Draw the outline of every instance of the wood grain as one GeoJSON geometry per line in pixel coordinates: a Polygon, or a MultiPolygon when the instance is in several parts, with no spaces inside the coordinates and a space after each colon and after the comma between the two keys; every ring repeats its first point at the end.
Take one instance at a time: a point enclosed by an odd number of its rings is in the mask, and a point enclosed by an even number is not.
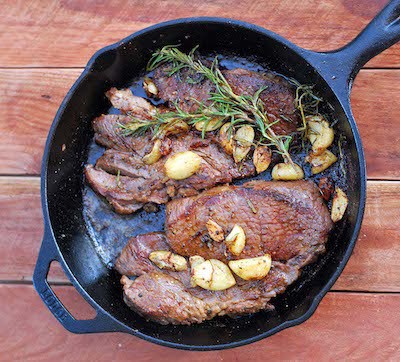
{"type": "MultiPolygon", "coordinates": [[[[2,177],[0,180],[0,223],[1,246],[0,261],[0,281],[31,281],[34,268],[39,250],[43,234],[43,222],[40,199],[40,182],[39,178],[14,178],[2,177]]],[[[51,280],[64,282],[67,280],[60,267],[52,268],[51,280]]]]}
{"type": "MultiPolygon", "coordinates": [[[[0,1],[0,244],[0,360],[49,361],[57,360],[102,361],[116,360],[159,361],[192,361],[303,360],[400,360],[400,320],[398,309],[400,302],[400,197],[400,182],[371,180],[400,180],[400,109],[399,105],[400,81],[400,44],[395,45],[369,62],[356,79],[351,98],[354,113],[364,143],[369,180],[367,206],[364,221],[355,250],[347,266],[331,292],[323,300],[312,318],[300,326],[286,330],[266,340],[233,350],[199,353],[173,350],[155,345],[125,334],[74,335],[64,330],[43,304],[30,283],[43,232],[39,177],[41,158],[49,127],[64,96],[95,51],[149,25],[176,18],[194,16],[221,16],[247,21],[267,28],[306,48],[320,51],[337,49],[353,39],[385,4],[388,0],[301,0],[239,1],[217,0],[192,1],[178,0],[113,0],[105,1],[59,0],[8,0],[0,1]]],[[[94,312],[72,286],[60,286],[53,283],[69,283],[59,265],[54,264],[48,277],[56,293],[76,318],[93,318],[94,312]]]]}
{"type": "Polygon", "coordinates": [[[351,102],[355,118],[361,135],[366,157],[368,178],[387,179],[400,179],[400,120],[400,70],[393,71],[387,70],[365,70],[360,73],[355,80],[354,87],[351,96],[351,102]]]}
{"type": "MultiPolygon", "coordinates": [[[[330,50],[341,47],[354,38],[385,4],[387,0],[337,0],[325,1],[313,0],[301,1],[278,0],[264,1],[243,0],[239,1],[217,0],[194,1],[178,0],[159,1],[155,0],[139,1],[119,0],[103,2],[71,0],[55,1],[33,0],[29,1],[17,0],[12,2],[6,1],[0,2],[0,11],[2,18],[0,25],[0,67],[48,67],[83,67],[95,51],[121,39],[136,31],[156,23],[177,18],[199,16],[218,16],[244,20],[267,28],[308,49],[321,50],[330,50]]],[[[375,58],[367,66],[382,67],[400,67],[400,46],[396,45],[375,58]]]]}
{"type": "MultiPolygon", "coordinates": [[[[400,192],[400,182],[383,182],[369,181],[368,186],[367,206],[364,221],[354,253],[342,275],[333,288],[337,290],[379,291],[400,292],[400,220],[397,215],[400,208],[400,200],[397,196],[400,192]]],[[[43,232],[39,190],[39,178],[33,178],[1,177],[0,182],[0,238],[2,245],[0,257],[0,280],[14,281],[31,280],[33,271],[43,232]]],[[[49,278],[53,282],[63,282],[67,280],[60,268],[55,267],[49,278]]]]}
{"type": "MultiPolygon", "coordinates": [[[[46,308],[31,286],[0,285],[0,309],[2,313],[2,322],[0,326],[0,343],[1,359],[24,360],[62,361],[67,360],[92,361],[127,360],[146,361],[194,361],[256,361],[265,359],[272,360],[316,360],[320,361],[345,360],[392,360],[398,360],[400,356],[398,347],[400,343],[400,318],[398,312],[400,295],[337,293],[328,293],[313,316],[303,324],[281,332],[265,340],[231,350],[197,353],[176,350],[151,344],[132,336],[120,333],[88,335],[74,335],[64,330],[46,308]]],[[[55,292],[61,295],[62,301],[76,310],[86,307],[71,287],[55,287],[55,292]]]]}
{"type": "Polygon", "coordinates": [[[400,192],[400,182],[386,182],[368,181],[367,188],[367,200],[365,214],[363,223],[357,243],[352,256],[342,274],[333,288],[336,290],[368,290],[400,292],[400,220],[399,216],[400,206],[400,200],[398,196],[400,192]]]}
{"type": "MultiPolygon", "coordinates": [[[[0,160],[0,174],[39,174],[42,154],[48,130],[56,112],[65,94],[79,75],[82,70],[68,69],[2,69],[0,73],[0,160]]],[[[400,92],[400,70],[363,70],[356,79],[352,94],[352,107],[361,133],[366,154],[368,173],[369,178],[384,179],[400,179],[400,111],[400,107],[396,101],[400,92]]]]}
{"type": "Polygon", "coordinates": [[[39,174],[44,145],[46,140],[48,131],[56,112],[68,90],[81,72],[80,70],[67,70],[47,69],[43,70],[25,69],[12,70],[0,70],[0,157],[2,161],[0,167],[0,174],[39,174]]]}

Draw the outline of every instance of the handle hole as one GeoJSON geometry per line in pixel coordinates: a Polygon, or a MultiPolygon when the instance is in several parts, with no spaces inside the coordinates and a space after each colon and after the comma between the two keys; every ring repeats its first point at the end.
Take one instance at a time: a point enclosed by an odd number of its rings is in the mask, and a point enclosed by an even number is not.
{"type": "Polygon", "coordinates": [[[48,274],[47,275],[47,280],[49,284],[53,284],[55,283],[59,284],[62,283],[67,284],[71,284],[68,278],[63,271],[61,266],[59,262],[55,260],[51,262],[48,274]]]}
{"type": "Polygon", "coordinates": [[[48,275],[47,280],[51,288],[58,298],[73,317],[78,320],[88,320],[92,319],[96,317],[96,311],[92,308],[72,285],[68,279],[63,272],[61,265],[57,261],[53,261],[50,266],[50,269],[48,275]]]}

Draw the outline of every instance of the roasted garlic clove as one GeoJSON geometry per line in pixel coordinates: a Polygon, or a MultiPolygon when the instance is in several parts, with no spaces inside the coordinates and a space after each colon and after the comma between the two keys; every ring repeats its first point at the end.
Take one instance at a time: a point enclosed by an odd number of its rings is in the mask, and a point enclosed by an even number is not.
{"type": "Polygon", "coordinates": [[[332,222],[336,222],[340,221],[343,217],[348,205],[348,200],[347,196],[344,192],[343,190],[338,187],[336,187],[335,192],[332,203],[331,216],[332,222]]]}
{"type": "Polygon", "coordinates": [[[178,121],[178,122],[172,124],[167,127],[161,132],[162,136],[174,135],[188,132],[190,128],[186,122],[182,121],[178,121]]]}
{"type": "Polygon", "coordinates": [[[334,137],[334,132],[332,128],[330,128],[329,123],[325,119],[325,118],[319,115],[313,116],[307,116],[306,121],[308,129],[308,138],[312,145],[312,149],[315,154],[320,154],[333,143],[334,137]]]}
{"type": "Polygon", "coordinates": [[[151,78],[145,77],[143,83],[143,87],[148,95],[150,96],[152,95],[157,96],[158,92],[158,89],[155,84],[151,78]]]}
{"type": "Polygon", "coordinates": [[[197,285],[195,281],[192,277],[193,277],[193,269],[198,265],[205,262],[205,260],[203,257],[196,255],[197,256],[193,256],[189,257],[189,261],[191,269],[191,276],[190,284],[192,287],[196,287],[197,285]]]}
{"type": "Polygon", "coordinates": [[[180,152],[173,155],[168,158],[164,165],[166,174],[170,179],[179,180],[185,179],[191,176],[196,173],[199,169],[201,164],[202,158],[194,152],[190,151],[183,151],[185,152],[180,152]]]}
{"type": "Polygon", "coordinates": [[[324,150],[321,154],[317,155],[312,152],[307,156],[306,161],[310,163],[312,167],[311,166],[311,170],[313,174],[317,174],[323,171],[328,168],[334,163],[337,161],[337,157],[330,151],[328,150],[324,150]]]}
{"type": "Polygon", "coordinates": [[[154,144],[151,152],[143,157],[142,159],[145,164],[149,165],[153,164],[159,160],[162,156],[161,147],[161,140],[159,139],[157,139],[154,144]]]}
{"type": "Polygon", "coordinates": [[[235,224],[228,236],[225,238],[225,242],[227,246],[229,251],[234,255],[239,255],[243,250],[245,246],[246,242],[246,237],[244,231],[242,227],[236,224],[235,224]]]}
{"type": "Polygon", "coordinates": [[[253,164],[255,165],[257,174],[258,173],[260,173],[268,169],[272,159],[272,152],[270,148],[266,146],[257,146],[254,151],[253,158],[253,164]]]}
{"type": "Polygon", "coordinates": [[[187,270],[187,262],[185,258],[179,255],[173,253],[169,251],[159,250],[158,251],[154,251],[149,254],[149,258],[155,265],[161,269],[166,269],[176,271],[182,271],[187,270]]]}
{"type": "Polygon", "coordinates": [[[211,259],[202,263],[196,264],[192,269],[191,285],[196,285],[204,289],[216,291],[220,290],[224,290],[229,288],[236,284],[236,281],[227,265],[220,261],[215,259],[211,259]]]}
{"type": "Polygon", "coordinates": [[[259,257],[229,261],[229,266],[233,272],[241,278],[245,280],[258,280],[264,278],[268,273],[271,267],[271,258],[269,254],[259,257]]]}
{"type": "Polygon", "coordinates": [[[227,154],[232,155],[233,153],[233,146],[234,142],[233,135],[233,129],[231,129],[231,123],[229,122],[223,125],[220,130],[219,135],[219,141],[221,145],[224,149],[227,154]]]}
{"type": "Polygon", "coordinates": [[[282,180],[287,181],[303,179],[304,177],[304,173],[301,167],[298,165],[294,163],[293,165],[290,163],[278,163],[273,167],[271,175],[274,180],[282,180]]]}
{"type": "Polygon", "coordinates": [[[224,239],[224,232],[221,226],[211,219],[209,219],[206,224],[206,225],[210,238],[217,242],[222,242],[224,239]]]}
{"type": "Polygon", "coordinates": [[[249,125],[244,125],[239,128],[236,132],[235,137],[234,135],[233,155],[235,162],[238,163],[242,161],[246,157],[250,150],[255,136],[254,128],[249,125]]]}
{"type": "Polygon", "coordinates": [[[205,128],[205,132],[208,132],[216,130],[220,128],[222,124],[220,119],[216,118],[214,119],[212,119],[208,122],[203,121],[199,122],[198,121],[195,125],[196,130],[201,131],[205,128]]]}
{"type": "Polygon", "coordinates": [[[201,264],[201,263],[205,262],[205,259],[203,257],[196,255],[194,256],[189,257],[189,261],[191,268],[193,268],[197,265],[201,264]]]}

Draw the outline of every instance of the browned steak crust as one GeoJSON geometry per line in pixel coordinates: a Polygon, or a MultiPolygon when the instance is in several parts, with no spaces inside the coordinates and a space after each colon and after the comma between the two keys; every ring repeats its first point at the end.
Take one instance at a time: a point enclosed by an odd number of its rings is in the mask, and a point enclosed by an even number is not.
{"type": "Polygon", "coordinates": [[[241,95],[243,94],[252,96],[258,90],[262,87],[267,87],[261,94],[260,97],[264,104],[266,112],[271,123],[280,120],[271,127],[278,134],[287,134],[296,131],[300,119],[295,107],[295,93],[293,88],[284,78],[271,73],[260,73],[239,68],[230,70],[222,72],[235,93],[241,95]]]}
{"type": "Polygon", "coordinates": [[[124,299],[130,307],[147,318],[162,323],[185,324],[196,323],[221,315],[228,315],[232,316],[255,312],[270,307],[269,302],[271,298],[284,291],[286,287],[298,278],[301,268],[311,262],[324,251],[328,234],[332,227],[328,211],[314,185],[308,181],[288,182],[274,182],[256,181],[240,186],[227,186],[214,188],[200,195],[171,202],[167,207],[167,228],[173,228],[175,235],[169,229],[166,236],[162,233],[152,233],[138,236],[130,239],[114,266],[122,275],[141,276],[133,282],[123,276],[124,299]],[[273,257],[272,268],[267,277],[258,281],[245,281],[236,277],[237,284],[224,291],[209,291],[190,285],[190,270],[179,272],[158,269],[148,258],[150,252],[157,250],[169,250],[185,256],[200,255],[208,259],[213,258],[224,260],[236,258],[225,250],[224,243],[208,242],[205,247],[200,235],[192,236],[204,228],[210,212],[214,212],[212,218],[227,230],[236,222],[246,231],[246,247],[239,258],[252,257],[268,253],[273,257]],[[247,200],[252,200],[257,210],[257,215],[248,207],[247,200]],[[180,294],[175,299],[171,296],[175,293],[180,294]],[[235,209],[235,217],[229,213],[235,209]]]}
{"type": "Polygon", "coordinates": [[[153,251],[160,250],[168,250],[170,249],[164,233],[156,232],[136,236],[136,237],[130,239],[124,248],[116,262],[114,268],[121,274],[131,276],[139,276],[145,273],[159,270],[148,258],[149,254],[153,251]]]}
{"type": "MultiPolygon", "coordinates": [[[[295,93],[293,87],[282,77],[278,76],[271,72],[263,73],[238,68],[231,70],[224,70],[222,72],[232,89],[238,95],[248,95],[253,96],[261,87],[265,88],[260,97],[263,102],[268,117],[272,123],[279,119],[279,121],[271,127],[277,134],[287,134],[295,131],[299,123],[300,119],[295,107],[295,93]]],[[[185,70],[168,77],[169,64],[158,68],[155,72],[154,81],[158,89],[160,98],[169,102],[170,106],[178,105],[178,107],[187,112],[195,112],[199,106],[199,102],[208,105],[211,93],[215,92],[215,88],[209,80],[205,79],[194,83],[189,80],[194,76],[185,70]]]]}
{"type": "MultiPolygon", "coordinates": [[[[107,93],[111,103],[125,114],[121,115],[103,115],[93,120],[93,126],[96,142],[108,148],[104,154],[97,161],[95,167],[88,165],[85,169],[86,178],[91,187],[99,194],[105,197],[118,213],[127,214],[134,212],[149,202],[163,204],[172,198],[191,196],[196,194],[200,191],[220,184],[229,183],[236,179],[255,175],[255,168],[250,159],[244,161],[240,164],[236,164],[231,156],[225,153],[215,135],[210,135],[205,139],[201,138],[201,133],[193,130],[186,133],[164,137],[161,141],[161,150],[163,157],[152,165],[145,164],[142,160],[143,156],[151,152],[154,142],[152,135],[148,133],[142,136],[126,136],[121,126],[132,121],[132,116],[142,118],[150,117],[155,111],[155,107],[145,100],[139,97],[135,97],[129,89],[118,90],[112,87],[107,93]],[[199,170],[192,176],[181,181],[171,180],[166,177],[164,166],[168,156],[178,152],[188,151],[189,149],[202,157],[202,162],[199,170]]],[[[166,109],[161,108],[161,112],[166,109]]]]}
{"type": "Polygon", "coordinates": [[[298,269],[281,263],[275,263],[267,277],[261,280],[247,282],[238,280],[238,284],[224,291],[210,291],[197,287],[191,287],[189,281],[189,272],[167,272],[155,271],[143,274],[133,281],[124,275],[120,280],[124,287],[124,301],[134,310],[146,318],[162,324],[185,324],[198,323],[219,316],[228,315],[232,317],[256,312],[262,309],[269,309],[273,307],[268,303],[271,298],[284,291],[298,276],[298,269]]]}
{"type": "Polygon", "coordinates": [[[168,101],[171,108],[176,104],[179,108],[189,113],[193,113],[199,108],[199,102],[203,102],[203,104],[209,104],[208,100],[210,97],[210,93],[215,91],[214,85],[209,81],[205,79],[195,79],[195,83],[188,79],[193,79],[193,74],[192,74],[186,70],[181,71],[171,76],[168,75],[169,69],[169,65],[165,65],[156,69],[153,80],[157,86],[158,92],[158,96],[163,100],[168,101]]]}
{"type": "MultiPolygon", "coordinates": [[[[164,167],[167,157],[163,157],[152,165],[145,164],[142,160],[143,148],[150,152],[152,142],[146,136],[125,138],[112,137],[116,149],[109,149],[98,160],[95,168],[90,165],[85,167],[85,173],[87,181],[96,192],[105,197],[118,213],[130,213],[141,207],[143,203],[151,202],[162,204],[175,197],[196,195],[198,191],[212,187],[218,184],[229,183],[236,179],[255,175],[255,169],[250,159],[237,165],[231,156],[226,154],[219,145],[217,140],[212,137],[204,139],[194,131],[177,137],[173,136],[163,139],[163,144],[167,143],[171,155],[175,153],[190,150],[196,153],[202,157],[202,162],[199,170],[192,177],[179,181],[166,178],[164,167]]],[[[103,135],[97,138],[109,139],[103,135]]],[[[108,130],[116,128],[107,127],[108,130]]],[[[96,119],[97,125],[100,119],[96,119]]]]}
{"type": "Polygon", "coordinates": [[[246,235],[246,245],[239,258],[259,256],[267,253],[271,254],[273,260],[285,261],[302,254],[311,249],[322,251],[332,224],[328,210],[322,199],[316,186],[311,181],[283,182],[275,182],[255,181],[247,183],[242,186],[221,186],[204,192],[200,195],[170,202],[167,206],[166,217],[166,234],[171,248],[177,253],[184,256],[199,255],[207,259],[214,258],[221,260],[235,259],[223,243],[209,242],[206,222],[211,219],[221,226],[226,236],[235,224],[242,226],[246,235]]]}

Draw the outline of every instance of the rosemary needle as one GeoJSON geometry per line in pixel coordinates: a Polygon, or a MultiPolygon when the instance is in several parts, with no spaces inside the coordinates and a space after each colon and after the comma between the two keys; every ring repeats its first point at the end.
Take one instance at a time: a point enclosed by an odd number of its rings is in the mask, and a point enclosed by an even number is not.
{"type": "MultiPolygon", "coordinates": [[[[208,79],[215,86],[215,91],[211,93],[206,105],[198,100],[199,106],[194,113],[188,113],[175,104],[175,110],[163,113],[157,112],[152,119],[139,119],[132,116],[132,122],[121,126],[124,135],[138,135],[150,131],[155,138],[162,137],[165,130],[182,121],[192,125],[203,121],[203,129],[202,136],[205,137],[205,131],[210,121],[220,120],[221,125],[226,122],[231,122],[230,134],[232,129],[244,124],[249,124],[258,131],[259,143],[266,140],[266,145],[275,147],[277,153],[281,154],[285,162],[293,163],[289,151],[292,135],[277,135],[271,127],[279,121],[271,122],[266,113],[260,95],[267,87],[262,87],[255,92],[253,96],[235,94],[219,68],[217,56],[213,61],[210,66],[206,66],[201,60],[195,58],[195,52],[198,47],[193,48],[187,55],[174,46],[165,46],[154,53],[148,63],[147,70],[151,71],[164,64],[168,64],[168,75],[171,76],[185,70],[189,72],[190,83],[194,83],[194,79],[208,79]]],[[[296,104],[302,116],[304,130],[305,128],[305,117],[304,112],[308,110],[304,105],[305,100],[310,104],[310,100],[317,105],[320,99],[312,94],[310,86],[303,86],[297,83],[296,104]]]]}

